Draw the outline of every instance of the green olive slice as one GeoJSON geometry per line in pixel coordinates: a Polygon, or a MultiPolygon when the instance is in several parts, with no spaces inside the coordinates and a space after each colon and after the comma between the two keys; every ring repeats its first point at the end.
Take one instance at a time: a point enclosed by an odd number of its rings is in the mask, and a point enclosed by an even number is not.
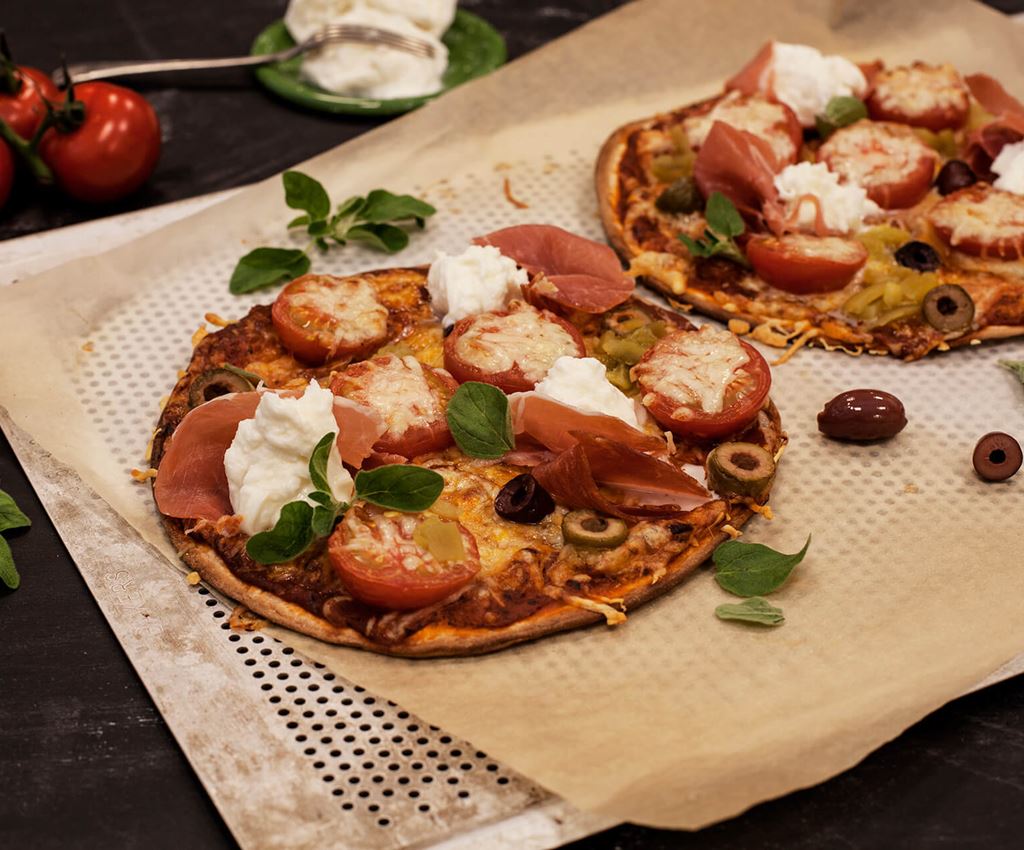
{"type": "Polygon", "coordinates": [[[189,389],[189,407],[193,408],[225,394],[253,391],[254,386],[250,380],[238,373],[225,368],[215,368],[204,372],[194,378],[189,389]]]}
{"type": "Polygon", "coordinates": [[[923,317],[932,327],[944,333],[965,331],[972,325],[975,312],[974,302],[963,287],[953,284],[943,284],[932,289],[925,295],[922,306],[923,317]]]}
{"type": "Polygon", "coordinates": [[[711,451],[707,458],[708,486],[714,491],[722,495],[760,496],[768,489],[774,477],[775,465],[773,458],[764,448],[755,444],[743,442],[722,443],[711,451]]]}
{"type": "Polygon", "coordinates": [[[620,336],[628,334],[650,323],[652,318],[642,309],[632,306],[624,306],[605,316],[604,323],[609,330],[620,336]]]}
{"type": "Polygon", "coordinates": [[[624,542],[628,535],[628,526],[620,519],[603,516],[591,510],[574,510],[563,518],[562,531],[565,541],[576,545],[594,548],[609,548],[617,546],[624,542]]]}

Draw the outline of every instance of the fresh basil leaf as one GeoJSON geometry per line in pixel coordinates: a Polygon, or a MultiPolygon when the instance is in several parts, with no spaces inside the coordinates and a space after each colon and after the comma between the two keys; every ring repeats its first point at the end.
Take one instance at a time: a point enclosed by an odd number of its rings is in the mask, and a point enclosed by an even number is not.
{"type": "Polygon", "coordinates": [[[331,449],[337,436],[337,432],[329,432],[319,440],[310,457],[308,468],[311,480],[315,488],[331,495],[331,489],[327,479],[327,467],[331,449]]]}
{"type": "Polygon", "coordinates": [[[739,265],[749,269],[751,266],[748,259],[733,241],[730,239],[725,241],[717,242],[711,246],[708,256],[721,256],[739,265]]]}
{"type": "Polygon", "coordinates": [[[296,249],[287,249],[263,247],[253,250],[241,258],[233,271],[229,285],[230,292],[234,294],[242,294],[293,279],[306,273],[310,267],[310,260],[303,251],[296,249]]]}
{"type": "Polygon", "coordinates": [[[446,415],[449,428],[458,447],[468,456],[484,459],[495,459],[514,449],[515,445],[507,396],[500,389],[485,383],[471,381],[462,384],[454,394],[448,404],[446,415]]]}
{"type": "Polygon", "coordinates": [[[313,237],[321,237],[325,235],[329,232],[329,223],[325,220],[317,220],[310,223],[307,229],[308,234],[313,237]]]}
{"type": "Polygon", "coordinates": [[[678,238],[686,247],[693,256],[698,257],[706,257],[710,256],[710,247],[703,242],[699,242],[684,234],[679,234],[678,238]]]}
{"type": "Polygon", "coordinates": [[[283,175],[283,180],[285,191],[285,202],[290,208],[302,210],[309,214],[311,221],[326,220],[330,213],[331,206],[329,197],[325,189],[318,181],[299,171],[286,171],[283,175]]]}
{"type": "Polygon", "coordinates": [[[716,234],[723,237],[730,238],[743,234],[745,227],[745,223],[731,200],[721,192],[714,191],[708,198],[705,211],[705,217],[709,227],[716,234]]]}
{"type": "Polygon", "coordinates": [[[362,209],[366,202],[365,198],[361,196],[351,196],[339,205],[337,212],[331,222],[337,221],[345,217],[354,216],[362,209]]]}
{"type": "Polygon", "coordinates": [[[746,543],[734,540],[724,542],[715,549],[712,558],[716,568],[716,580],[726,590],[739,596],[750,597],[767,595],[778,589],[786,582],[794,567],[802,561],[812,540],[810,534],[802,549],[796,554],[786,555],[761,544],[746,543]]]}
{"type": "Polygon", "coordinates": [[[867,117],[868,113],[864,102],[854,96],[837,96],[831,98],[825,108],[824,112],[815,117],[815,126],[822,139],[826,139],[837,130],[867,117]]]}
{"type": "Polygon", "coordinates": [[[408,512],[424,511],[433,504],[443,490],[445,480],[438,472],[413,465],[385,465],[369,471],[363,470],[358,472],[355,478],[355,497],[382,507],[408,512]]]}
{"type": "Polygon", "coordinates": [[[287,224],[287,228],[291,229],[296,227],[308,225],[311,221],[310,215],[303,214],[295,218],[287,224]]]}
{"type": "Polygon", "coordinates": [[[311,525],[314,509],[305,500],[286,503],[282,508],[278,521],[272,529],[253,535],[247,543],[246,550],[250,558],[261,564],[276,564],[290,561],[307,549],[314,539],[311,525]]]}
{"type": "Polygon", "coordinates": [[[5,586],[11,590],[17,589],[20,584],[20,576],[15,566],[12,552],[3,537],[0,537],[0,580],[5,586]]]}
{"type": "Polygon", "coordinates": [[[252,372],[240,368],[229,363],[224,363],[220,367],[247,380],[255,386],[257,386],[263,379],[258,375],[252,372]]]}
{"type": "Polygon", "coordinates": [[[349,228],[343,235],[343,238],[365,242],[376,249],[391,253],[395,253],[405,248],[410,240],[408,235],[402,228],[389,224],[360,224],[349,228]]]}
{"type": "Polygon", "coordinates": [[[782,609],[773,606],[766,600],[760,597],[752,597],[741,603],[728,603],[717,606],[715,610],[716,616],[724,620],[736,620],[770,626],[776,626],[782,624],[785,619],[782,609]]]}
{"type": "Polygon", "coordinates": [[[333,497],[329,492],[318,490],[308,494],[308,498],[313,501],[322,506],[329,506],[335,504],[333,497]]]}
{"type": "Polygon", "coordinates": [[[336,504],[332,504],[328,506],[318,506],[313,509],[311,524],[312,532],[318,538],[328,537],[332,532],[338,518],[343,511],[338,509],[342,507],[336,504]]]}
{"type": "Polygon", "coordinates": [[[1017,361],[1005,360],[998,361],[998,365],[1004,368],[1014,374],[1023,385],[1024,383],[1024,360],[1017,361]]]}
{"type": "Polygon", "coordinates": [[[372,191],[367,195],[365,205],[359,210],[358,219],[365,222],[374,223],[381,223],[398,221],[411,218],[422,220],[436,213],[436,209],[428,203],[409,195],[396,195],[384,189],[377,189],[372,191]]]}
{"type": "Polygon", "coordinates": [[[31,520],[19,509],[14,500],[9,494],[0,489],[0,532],[15,529],[27,527],[31,526],[31,520]]]}

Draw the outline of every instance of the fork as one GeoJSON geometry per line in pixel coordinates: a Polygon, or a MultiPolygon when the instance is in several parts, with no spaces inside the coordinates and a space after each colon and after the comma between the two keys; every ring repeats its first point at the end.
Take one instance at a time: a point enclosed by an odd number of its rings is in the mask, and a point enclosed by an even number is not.
{"type": "Polygon", "coordinates": [[[328,24],[295,46],[278,52],[253,56],[221,58],[125,61],[97,61],[73,64],[53,71],[51,76],[60,87],[67,86],[68,76],[75,84],[94,80],[166,72],[224,68],[251,67],[286,61],[325,45],[340,42],[351,42],[385,46],[426,58],[434,58],[435,46],[423,40],[379,28],[350,24],[328,24]]]}

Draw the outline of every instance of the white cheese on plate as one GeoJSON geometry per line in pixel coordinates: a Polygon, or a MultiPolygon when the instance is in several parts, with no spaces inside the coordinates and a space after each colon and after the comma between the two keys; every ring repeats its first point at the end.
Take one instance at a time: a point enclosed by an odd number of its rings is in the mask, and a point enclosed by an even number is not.
{"type": "Polygon", "coordinates": [[[598,413],[616,417],[635,428],[640,428],[635,402],[608,381],[605,365],[595,358],[562,356],[553,363],[543,380],[536,384],[535,391],[547,397],[573,407],[585,413],[598,413]]]}
{"type": "Polygon", "coordinates": [[[772,88],[776,97],[793,110],[803,127],[813,127],[815,116],[823,112],[830,99],[837,96],[863,97],[867,90],[867,80],[857,65],[840,56],[823,54],[815,48],[805,45],[776,42],[773,45],[771,70],[772,88]]]}
{"type": "Polygon", "coordinates": [[[478,313],[503,310],[509,299],[521,296],[521,287],[529,281],[526,271],[518,268],[514,260],[504,256],[497,247],[472,245],[460,254],[454,255],[439,252],[429,270],[427,285],[434,311],[441,317],[445,326],[453,324],[460,319],[478,313]]]}
{"type": "Polygon", "coordinates": [[[991,170],[998,176],[992,185],[996,188],[1017,194],[1024,195],[1024,141],[1021,141],[1005,145],[992,163],[991,170]]]}
{"type": "MultiPolygon", "coordinates": [[[[276,524],[282,507],[289,502],[303,500],[312,504],[307,495],[315,490],[308,470],[310,456],[320,439],[328,432],[338,432],[339,427],[333,412],[334,395],[312,380],[302,396],[294,398],[267,392],[262,396],[253,418],[241,421],[224,459],[232,510],[242,517],[241,530],[250,535],[268,530],[276,524]]],[[[326,474],[334,498],[340,501],[350,501],[354,488],[353,479],[344,467],[336,443],[330,452],[326,474]]]]}
{"type": "Polygon", "coordinates": [[[875,203],[867,198],[866,190],[854,183],[840,183],[838,175],[830,171],[824,163],[801,162],[784,168],[774,179],[774,184],[778,191],[780,200],[793,204],[800,204],[797,213],[797,224],[803,230],[813,230],[816,218],[815,204],[806,199],[807,194],[816,197],[820,205],[824,222],[831,232],[846,233],[860,230],[866,217],[879,213],[880,209],[875,203]]]}
{"type": "Polygon", "coordinates": [[[287,29],[296,41],[304,40],[327,24],[337,23],[360,25],[395,32],[429,42],[435,50],[431,59],[380,45],[370,45],[351,42],[331,44],[306,55],[302,61],[302,73],[305,78],[326,91],[349,96],[379,99],[403,98],[431,94],[440,91],[449,53],[439,38],[450,24],[455,12],[453,0],[433,0],[429,3],[406,0],[291,0],[284,18],[287,29]]]}

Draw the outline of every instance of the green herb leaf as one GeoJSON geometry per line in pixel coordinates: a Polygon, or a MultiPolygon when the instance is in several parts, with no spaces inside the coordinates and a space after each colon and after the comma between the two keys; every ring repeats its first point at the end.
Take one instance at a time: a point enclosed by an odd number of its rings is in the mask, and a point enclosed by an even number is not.
{"type": "Polygon", "coordinates": [[[1005,360],[998,361],[998,365],[1004,368],[1014,374],[1023,385],[1024,383],[1024,360],[1017,361],[1005,360]]]}
{"type": "Polygon", "coordinates": [[[500,389],[485,383],[469,381],[460,386],[449,402],[446,415],[449,428],[458,447],[468,456],[484,459],[495,459],[514,449],[515,445],[507,396],[500,389]]]}
{"type": "Polygon", "coordinates": [[[321,237],[328,234],[330,225],[326,220],[318,220],[310,223],[307,229],[308,234],[313,237],[321,237]]]}
{"type": "Polygon", "coordinates": [[[229,363],[224,363],[220,367],[247,380],[255,386],[259,384],[263,379],[258,375],[252,372],[240,368],[229,363]]]}
{"type": "Polygon", "coordinates": [[[345,239],[355,240],[365,242],[376,249],[391,253],[395,253],[405,248],[409,241],[409,236],[402,228],[388,224],[360,224],[349,228],[343,235],[345,239]]]}
{"type": "Polygon", "coordinates": [[[284,504],[277,522],[271,530],[254,534],[247,543],[246,550],[250,558],[261,564],[276,564],[290,561],[306,550],[313,540],[312,521],[314,508],[304,501],[295,501],[284,504]]]}
{"type": "Polygon", "coordinates": [[[435,214],[437,209],[427,203],[409,195],[395,195],[385,189],[377,189],[372,191],[367,195],[364,206],[359,210],[358,220],[373,223],[393,222],[408,219],[414,219],[421,223],[426,218],[435,214]]]}
{"type": "Polygon", "coordinates": [[[287,228],[291,229],[292,228],[308,225],[311,221],[310,216],[305,214],[297,217],[292,220],[287,224],[287,228]]]}
{"type": "Polygon", "coordinates": [[[331,493],[319,490],[309,494],[308,498],[319,505],[326,506],[330,506],[336,504],[331,493]]]}
{"type": "Polygon", "coordinates": [[[0,581],[8,588],[12,590],[17,589],[20,584],[20,577],[14,563],[13,555],[4,537],[0,537],[0,581]]]}
{"type": "Polygon", "coordinates": [[[338,519],[348,508],[348,503],[335,503],[332,498],[330,504],[314,507],[311,523],[313,534],[318,538],[326,537],[331,534],[338,519]]]}
{"type": "Polygon", "coordinates": [[[812,540],[810,534],[802,549],[796,554],[786,555],[761,544],[752,544],[733,540],[721,543],[712,555],[716,570],[716,580],[726,590],[739,596],[748,597],[767,595],[775,591],[785,583],[795,566],[802,561],[812,540]]]}
{"type": "Polygon", "coordinates": [[[694,240],[686,234],[679,234],[678,238],[686,247],[693,256],[698,257],[706,257],[710,256],[710,245],[703,242],[694,240]]]}
{"type": "Polygon", "coordinates": [[[233,294],[242,294],[293,279],[306,273],[310,267],[310,260],[303,251],[296,249],[287,249],[262,247],[253,250],[240,259],[231,276],[229,288],[233,294]]]}
{"type": "Polygon", "coordinates": [[[722,193],[717,191],[711,193],[707,201],[705,212],[705,217],[709,227],[714,233],[722,237],[731,238],[742,234],[745,229],[745,223],[731,200],[722,193]]]}
{"type": "Polygon", "coordinates": [[[741,603],[728,603],[717,606],[715,611],[716,616],[724,620],[735,620],[754,623],[769,626],[776,626],[782,624],[785,619],[782,609],[773,606],[766,600],[760,597],[752,597],[741,603]]]}
{"type": "Polygon", "coordinates": [[[283,180],[285,191],[285,202],[290,208],[302,210],[308,213],[311,221],[324,220],[329,216],[331,205],[329,197],[325,189],[318,181],[299,171],[286,171],[283,175],[283,180]]]}
{"type": "Polygon", "coordinates": [[[355,497],[382,507],[408,512],[424,511],[433,504],[443,490],[445,480],[439,473],[419,466],[398,464],[382,466],[372,470],[358,472],[355,478],[355,497]]]}
{"type": "Polygon", "coordinates": [[[31,520],[19,509],[14,500],[9,494],[0,489],[0,532],[15,529],[27,527],[31,526],[31,520]]]}
{"type": "Polygon", "coordinates": [[[333,220],[339,220],[344,217],[355,216],[362,209],[366,202],[365,198],[361,196],[351,196],[340,205],[336,214],[333,220]]]}
{"type": "Polygon", "coordinates": [[[826,139],[837,130],[867,117],[868,113],[864,102],[854,96],[837,96],[830,99],[823,113],[815,117],[816,128],[822,139],[826,139]]]}
{"type": "Polygon", "coordinates": [[[327,479],[327,467],[331,449],[337,436],[336,432],[329,432],[319,440],[310,457],[308,468],[311,480],[317,491],[322,491],[331,496],[331,489],[327,479]]]}

